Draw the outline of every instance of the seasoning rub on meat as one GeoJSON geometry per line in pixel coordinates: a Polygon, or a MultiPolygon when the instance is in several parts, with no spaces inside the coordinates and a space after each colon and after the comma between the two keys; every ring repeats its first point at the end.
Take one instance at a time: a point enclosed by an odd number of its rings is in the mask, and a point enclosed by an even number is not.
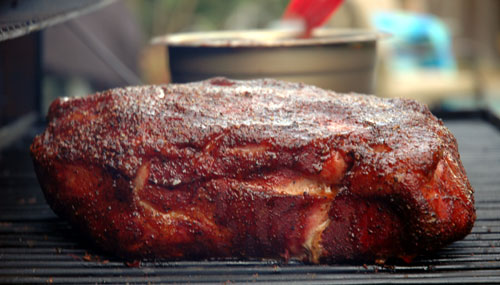
{"type": "Polygon", "coordinates": [[[416,255],[435,250],[468,234],[475,219],[473,192],[459,157],[456,140],[442,122],[433,116],[425,106],[411,100],[385,99],[367,95],[339,94],[310,86],[267,79],[244,81],[215,78],[197,83],[133,87],[114,89],[83,98],[60,98],[50,106],[47,129],[33,141],[31,151],[37,175],[48,202],[56,213],[87,235],[101,248],[125,258],[197,259],[210,258],[259,258],[298,259],[310,262],[372,261],[376,259],[399,258],[409,260],[416,255]]]}

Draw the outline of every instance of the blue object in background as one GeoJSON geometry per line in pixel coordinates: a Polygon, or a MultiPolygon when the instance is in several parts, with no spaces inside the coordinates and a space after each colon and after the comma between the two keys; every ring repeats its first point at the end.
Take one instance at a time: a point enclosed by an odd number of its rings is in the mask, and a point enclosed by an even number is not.
{"type": "Polygon", "coordinates": [[[393,52],[390,62],[390,66],[398,72],[409,72],[424,69],[436,70],[453,72],[456,71],[456,65],[451,46],[451,37],[448,29],[440,20],[435,17],[430,15],[399,12],[379,12],[374,14],[372,20],[374,25],[378,31],[384,32],[392,35],[391,41],[393,52]]]}

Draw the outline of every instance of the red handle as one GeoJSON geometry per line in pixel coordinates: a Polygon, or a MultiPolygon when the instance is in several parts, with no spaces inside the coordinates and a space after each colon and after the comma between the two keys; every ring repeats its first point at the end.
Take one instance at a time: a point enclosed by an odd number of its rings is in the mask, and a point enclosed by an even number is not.
{"type": "Polygon", "coordinates": [[[308,37],[310,36],[313,29],[324,24],[343,2],[343,0],[291,0],[284,13],[283,19],[300,19],[304,20],[306,28],[305,32],[305,36],[308,37]]]}

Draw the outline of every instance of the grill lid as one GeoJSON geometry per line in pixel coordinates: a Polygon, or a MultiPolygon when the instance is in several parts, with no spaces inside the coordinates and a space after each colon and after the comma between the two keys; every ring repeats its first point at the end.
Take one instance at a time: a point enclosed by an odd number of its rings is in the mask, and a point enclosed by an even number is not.
{"type": "Polygon", "coordinates": [[[15,38],[68,20],[110,4],[113,0],[2,0],[0,3],[0,41],[15,38]]]}

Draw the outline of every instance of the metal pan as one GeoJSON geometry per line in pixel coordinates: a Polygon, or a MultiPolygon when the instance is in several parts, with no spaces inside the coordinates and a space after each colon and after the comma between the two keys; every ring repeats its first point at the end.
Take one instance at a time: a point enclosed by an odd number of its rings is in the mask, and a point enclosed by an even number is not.
{"type": "Polygon", "coordinates": [[[235,79],[270,78],[306,83],[341,92],[373,93],[376,52],[376,44],[381,35],[372,31],[354,30],[323,29],[315,31],[312,38],[297,38],[297,31],[283,30],[225,31],[205,33],[192,33],[176,34],[155,38],[153,43],[166,45],[169,53],[169,64],[172,81],[180,83],[200,80],[217,76],[224,76],[235,79]]]}

